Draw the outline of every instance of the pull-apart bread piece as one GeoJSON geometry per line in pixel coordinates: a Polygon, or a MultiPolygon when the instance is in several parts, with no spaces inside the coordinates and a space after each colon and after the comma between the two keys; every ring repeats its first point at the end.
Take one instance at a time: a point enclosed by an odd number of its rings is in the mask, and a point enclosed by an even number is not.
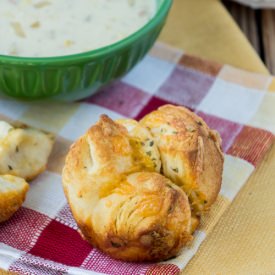
{"type": "Polygon", "coordinates": [[[0,223],[5,221],[11,217],[21,206],[25,199],[26,194],[29,188],[29,186],[25,180],[21,178],[10,175],[2,175],[4,176],[0,176],[0,223]]]}
{"type": "Polygon", "coordinates": [[[0,121],[0,174],[8,174],[24,178],[29,181],[45,170],[48,159],[54,143],[54,137],[50,134],[48,134],[36,129],[26,127],[18,128],[12,126],[4,121],[0,121]]]}
{"type": "Polygon", "coordinates": [[[221,187],[223,164],[223,154],[221,148],[221,139],[218,133],[210,129],[202,119],[194,113],[183,107],[178,107],[170,105],[165,105],[145,116],[139,123],[150,130],[157,145],[161,156],[162,168],[162,173],[183,189],[189,198],[193,214],[199,215],[210,207],[216,199],[221,187]]]}
{"type": "Polygon", "coordinates": [[[181,248],[193,238],[190,233],[191,227],[191,211],[187,196],[181,189],[159,173],[161,165],[158,149],[149,130],[132,120],[122,120],[118,123],[103,115],[97,123],[89,129],[87,133],[73,144],[66,159],[63,175],[63,187],[74,217],[81,231],[83,237],[94,246],[100,249],[114,258],[130,261],[153,261],[164,260],[177,255],[181,248]]]}
{"type": "Polygon", "coordinates": [[[142,162],[146,161],[151,161],[151,167],[153,164],[154,171],[160,172],[161,166],[160,156],[159,151],[154,141],[153,137],[148,129],[140,124],[136,121],[132,119],[120,119],[115,121],[127,129],[130,143],[133,151],[133,158],[137,158],[139,156],[138,162],[142,162]]]}
{"type": "Polygon", "coordinates": [[[200,215],[210,207],[216,199],[221,186],[223,163],[223,155],[221,149],[221,140],[218,133],[210,129],[202,119],[185,108],[166,105],[149,114],[139,122],[129,119],[113,121],[105,115],[83,136],[73,144],[67,156],[62,176],[64,190],[73,214],[83,237],[94,246],[115,258],[130,261],[155,261],[168,259],[178,254],[181,248],[189,243],[192,238],[192,233],[198,225],[200,215]]]}

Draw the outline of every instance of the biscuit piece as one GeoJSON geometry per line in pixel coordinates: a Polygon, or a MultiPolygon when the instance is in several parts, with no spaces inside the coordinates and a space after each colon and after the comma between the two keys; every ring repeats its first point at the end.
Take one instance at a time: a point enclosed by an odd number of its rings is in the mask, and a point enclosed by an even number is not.
{"type": "Polygon", "coordinates": [[[202,119],[192,112],[185,108],[181,107],[177,107],[170,105],[166,105],[154,111],[143,118],[140,123],[148,128],[152,134],[160,152],[162,165],[163,174],[184,189],[190,200],[192,209],[194,214],[199,215],[213,204],[220,190],[222,177],[223,163],[223,154],[221,150],[221,139],[218,133],[210,129],[202,119]]]}
{"type": "Polygon", "coordinates": [[[106,116],[101,116],[100,121],[89,129],[87,133],[74,143],[67,157],[62,177],[64,190],[74,217],[85,239],[94,246],[100,249],[114,258],[129,261],[153,261],[164,260],[177,255],[180,249],[192,239],[191,232],[191,211],[188,199],[184,192],[169,180],[158,173],[155,163],[144,151],[142,146],[135,144],[136,138],[140,138],[148,132],[143,129],[141,133],[134,134],[129,127],[129,124],[138,127],[135,123],[127,122],[130,133],[124,126],[114,122],[106,116]]]}
{"type": "Polygon", "coordinates": [[[9,219],[21,206],[25,199],[26,194],[29,188],[28,184],[24,179],[10,175],[2,175],[4,176],[0,176],[0,223],[5,221],[9,219]]]}
{"type": "Polygon", "coordinates": [[[30,181],[32,179],[45,170],[48,159],[53,146],[54,140],[53,136],[32,128],[15,128],[5,122],[1,121],[0,124],[0,133],[1,131],[0,140],[0,174],[9,174],[23,178],[30,181]]]}
{"type": "Polygon", "coordinates": [[[136,147],[138,151],[140,151],[144,154],[140,156],[145,159],[146,155],[153,161],[155,168],[156,172],[160,172],[161,164],[159,151],[149,130],[136,121],[132,119],[119,119],[121,120],[116,120],[116,122],[122,125],[127,129],[129,137],[130,137],[132,146],[136,147]]]}

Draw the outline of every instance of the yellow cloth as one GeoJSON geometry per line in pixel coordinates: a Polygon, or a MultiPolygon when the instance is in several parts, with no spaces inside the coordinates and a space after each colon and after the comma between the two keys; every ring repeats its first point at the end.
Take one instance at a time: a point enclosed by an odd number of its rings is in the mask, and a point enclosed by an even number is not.
{"type": "MultiPolygon", "coordinates": [[[[187,275],[208,274],[274,274],[275,270],[275,204],[274,200],[275,188],[274,180],[275,176],[275,145],[266,159],[257,170],[210,234],[195,256],[182,273],[187,275]]],[[[160,38],[164,42],[176,47],[180,47],[190,54],[198,56],[251,71],[268,74],[268,71],[254,50],[225,9],[218,0],[174,0],[174,4],[166,26],[160,38]]]]}
{"type": "Polygon", "coordinates": [[[229,64],[236,67],[255,72],[268,74],[268,71],[246,38],[221,3],[217,0],[174,0],[174,2],[171,13],[168,19],[167,24],[161,35],[160,40],[168,44],[181,48],[190,54],[218,62],[222,64],[229,64]]]}
{"type": "Polygon", "coordinates": [[[274,201],[275,187],[274,181],[275,175],[275,145],[271,151],[234,201],[202,245],[197,253],[181,274],[183,275],[212,274],[226,275],[237,274],[258,274],[256,275],[274,274],[275,270],[275,205],[274,201]]]}

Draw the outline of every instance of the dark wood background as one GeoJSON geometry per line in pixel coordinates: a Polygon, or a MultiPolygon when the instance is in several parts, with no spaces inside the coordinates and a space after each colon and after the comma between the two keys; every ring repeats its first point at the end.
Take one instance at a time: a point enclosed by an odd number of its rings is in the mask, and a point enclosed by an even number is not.
{"type": "Polygon", "coordinates": [[[261,58],[264,62],[271,73],[275,75],[275,9],[254,10],[248,7],[243,6],[237,3],[232,2],[227,0],[222,0],[228,10],[239,26],[245,34],[250,42],[258,53],[261,58]]]}

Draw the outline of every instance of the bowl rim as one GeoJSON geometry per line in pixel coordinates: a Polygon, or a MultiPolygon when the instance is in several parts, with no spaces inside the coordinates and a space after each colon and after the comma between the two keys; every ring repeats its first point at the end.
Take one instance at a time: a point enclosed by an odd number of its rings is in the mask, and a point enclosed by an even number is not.
{"type": "Polygon", "coordinates": [[[33,63],[44,63],[67,62],[86,59],[97,58],[108,55],[115,51],[119,50],[129,45],[141,36],[147,33],[151,29],[153,28],[161,22],[166,14],[170,9],[170,8],[174,0],[163,0],[155,15],[142,27],[135,32],[125,38],[114,43],[100,48],[85,52],[69,55],[60,56],[40,57],[24,57],[4,55],[0,55],[0,62],[13,62],[18,64],[33,63]]]}

